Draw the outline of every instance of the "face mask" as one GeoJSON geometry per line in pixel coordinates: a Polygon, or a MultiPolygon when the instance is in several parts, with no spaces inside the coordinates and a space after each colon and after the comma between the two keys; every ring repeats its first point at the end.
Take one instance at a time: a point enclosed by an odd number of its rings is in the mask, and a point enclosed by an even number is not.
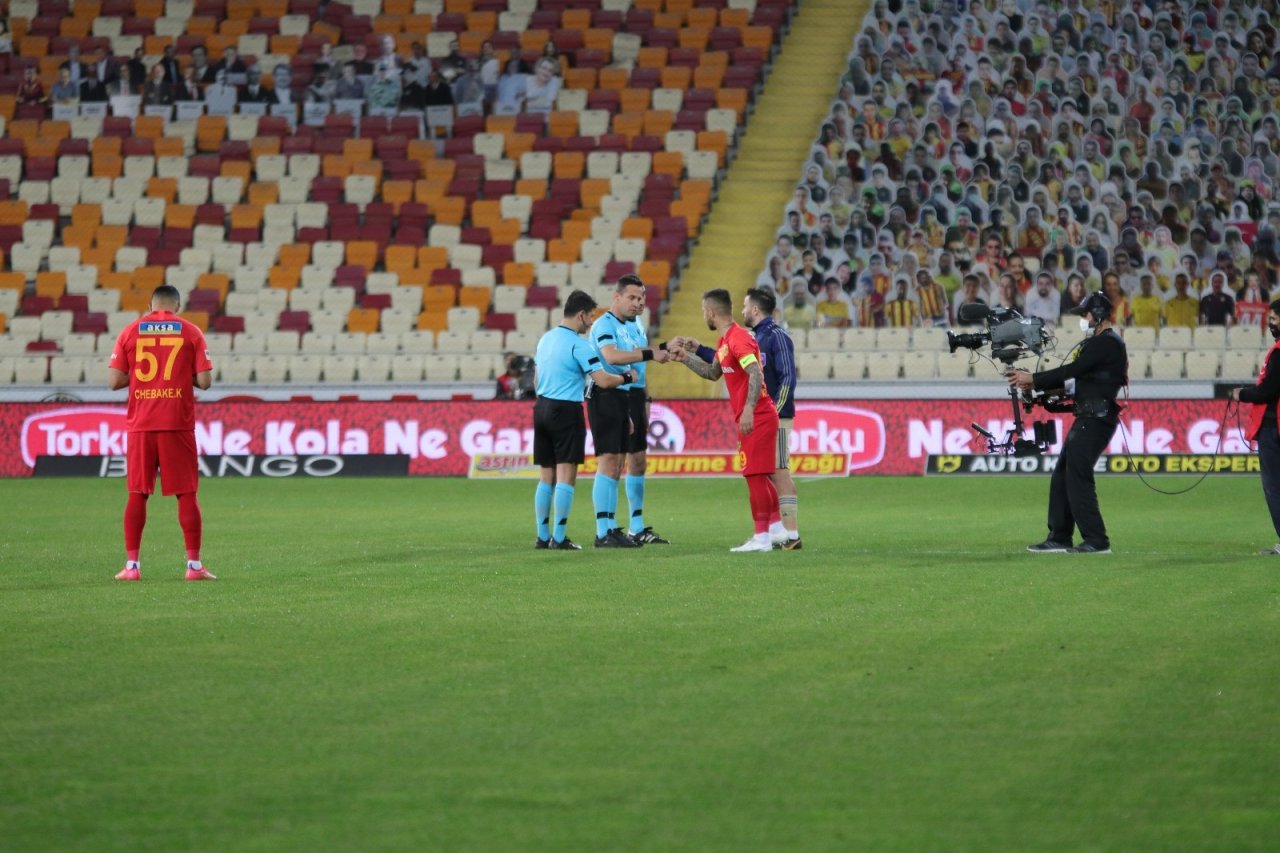
{"type": "Polygon", "coordinates": [[[1079,320],[1081,331],[1088,335],[1091,331],[1090,323],[1088,318],[1083,318],[1083,317],[1079,320]]]}

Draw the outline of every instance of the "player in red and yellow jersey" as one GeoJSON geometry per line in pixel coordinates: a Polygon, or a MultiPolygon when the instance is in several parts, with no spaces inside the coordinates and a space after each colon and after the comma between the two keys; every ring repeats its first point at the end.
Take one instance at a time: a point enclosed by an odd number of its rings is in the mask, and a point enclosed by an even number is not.
{"type": "Polygon", "coordinates": [[[764,386],[764,376],[759,347],[750,332],[734,322],[732,301],[727,289],[707,291],[702,300],[704,318],[709,328],[721,335],[715,351],[701,346],[693,339],[674,338],[667,345],[695,374],[712,381],[724,377],[739,435],[739,453],[748,487],[755,536],[731,552],[767,552],[772,550],[768,524],[778,505],[778,494],[771,477],[775,470],[779,421],[776,407],[764,386]]]}
{"type": "Polygon", "coordinates": [[[196,496],[198,488],[198,464],[195,439],[194,388],[208,389],[212,381],[212,368],[202,330],[177,315],[181,296],[176,288],[163,284],[153,292],[149,312],[120,333],[109,361],[108,386],[113,390],[128,388],[127,433],[127,478],[128,500],[123,520],[127,563],[116,580],[140,580],[139,555],[149,496],[154,493],[157,470],[160,474],[163,495],[177,495],[179,519],[187,553],[186,580],[215,580],[200,562],[202,519],[196,496]]]}

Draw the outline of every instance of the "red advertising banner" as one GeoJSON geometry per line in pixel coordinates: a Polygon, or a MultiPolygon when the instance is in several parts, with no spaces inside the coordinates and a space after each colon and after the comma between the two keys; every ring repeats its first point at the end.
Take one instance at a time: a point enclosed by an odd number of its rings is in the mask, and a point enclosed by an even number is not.
{"type": "MultiPolygon", "coordinates": [[[[232,401],[197,404],[197,443],[201,455],[332,455],[397,454],[410,456],[409,472],[418,475],[466,476],[475,454],[524,454],[532,452],[532,402],[459,401],[387,402],[283,402],[232,401]]],[[[986,445],[974,439],[973,422],[1002,438],[1012,424],[1008,400],[855,400],[799,403],[791,439],[793,453],[843,455],[849,474],[922,474],[928,455],[982,453],[986,445]]],[[[125,453],[124,406],[42,403],[0,405],[0,477],[30,476],[37,456],[113,456],[125,453]]],[[[1249,453],[1235,417],[1224,425],[1225,400],[1137,400],[1127,407],[1110,454],[1249,453]]],[[[649,444],[652,453],[736,452],[736,432],[727,401],[695,400],[652,404],[649,444]]],[[[1070,415],[1046,415],[1039,409],[1025,420],[1058,420],[1058,436],[1065,436],[1070,415]]]]}

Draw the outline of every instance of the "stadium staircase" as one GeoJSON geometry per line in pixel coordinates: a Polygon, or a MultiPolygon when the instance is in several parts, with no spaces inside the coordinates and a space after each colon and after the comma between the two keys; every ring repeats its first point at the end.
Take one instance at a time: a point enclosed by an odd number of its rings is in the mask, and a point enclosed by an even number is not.
{"type": "MultiPolygon", "coordinates": [[[[738,299],[754,283],[777,228],[776,211],[782,209],[793,192],[816,129],[831,106],[830,80],[840,75],[868,5],[866,0],[804,0],[798,9],[753,112],[732,163],[662,325],[662,339],[680,335],[707,338],[707,330],[701,319],[700,296],[708,289],[724,286],[738,299]]],[[[720,386],[705,382],[687,370],[656,370],[649,373],[653,395],[664,398],[692,398],[718,395],[720,386]]]]}

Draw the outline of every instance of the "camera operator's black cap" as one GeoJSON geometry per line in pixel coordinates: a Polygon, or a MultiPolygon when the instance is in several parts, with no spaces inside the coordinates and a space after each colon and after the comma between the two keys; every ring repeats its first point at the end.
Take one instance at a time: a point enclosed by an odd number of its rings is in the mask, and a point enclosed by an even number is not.
{"type": "Polygon", "coordinates": [[[1070,311],[1071,314],[1080,315],[1089,315],[1098,323],[1111,317],[1113,312],[1113,304],[1103,291],[1098,290],[1091,293],[1082,300],[1080,304],[1070,311]]]}

